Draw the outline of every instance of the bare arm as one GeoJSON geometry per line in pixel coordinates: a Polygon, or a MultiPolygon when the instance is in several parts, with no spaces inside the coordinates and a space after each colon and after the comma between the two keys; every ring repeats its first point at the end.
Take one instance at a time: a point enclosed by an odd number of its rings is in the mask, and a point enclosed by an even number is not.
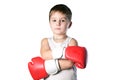
{"type": "Polygon", "coordinates": [[[41,42],[41,46],[40,53],[42,58],[46,60],[52,59],[51,50],[48,43],[48,39],[46,38],[44,38],[41,42]]]}
{"type": "MultiPolygon", "coordinates": [[[[54,59],[53,58],[51,54],[52,52],[49,46],[47,38],[44,38],[41,42],[41,46],[40,53],[42,58],[46,60],[54,59]]],[[[63,70],[67,69],[72,68],[72,67],[74,64],[71,60],[63,59],[59,59],[59,63],[61,70],[63,70]],[[66,66],[66,64],[67,64],[67,65],[66,66]]],[[[69,44],[69,46],[77,46],[78,44],[76,40],[74,39],[72,39],[69,44]]]]}

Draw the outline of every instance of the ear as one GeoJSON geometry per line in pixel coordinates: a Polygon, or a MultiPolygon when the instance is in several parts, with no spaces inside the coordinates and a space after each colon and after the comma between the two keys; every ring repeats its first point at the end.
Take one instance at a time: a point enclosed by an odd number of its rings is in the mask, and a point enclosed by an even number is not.
{"type": "Polygon", "coordinates": [[[72,25],[72,20],[69,25],[68,30],[72,25]]]}

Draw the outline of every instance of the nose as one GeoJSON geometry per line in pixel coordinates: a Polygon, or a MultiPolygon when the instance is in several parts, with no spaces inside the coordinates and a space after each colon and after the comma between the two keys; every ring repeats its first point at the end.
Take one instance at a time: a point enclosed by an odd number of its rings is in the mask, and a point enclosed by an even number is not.
{"type": "Polygon", "coordinates": [[[61,21],[59,20],[56,22],[57,26],[60,26],[61,25],[61,21]]]}

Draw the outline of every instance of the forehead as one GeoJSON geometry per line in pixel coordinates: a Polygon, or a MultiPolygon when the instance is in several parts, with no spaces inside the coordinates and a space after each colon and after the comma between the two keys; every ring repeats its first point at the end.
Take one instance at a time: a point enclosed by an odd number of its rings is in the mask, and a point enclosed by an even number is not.
{"type": "Polygon", "coordinates": [[[59,17],[63,18],[67,18],[67,16],[61,12],[57,11],[52,11],[51,14],[50,18],[51,17],[52,18],[59,17]]]}

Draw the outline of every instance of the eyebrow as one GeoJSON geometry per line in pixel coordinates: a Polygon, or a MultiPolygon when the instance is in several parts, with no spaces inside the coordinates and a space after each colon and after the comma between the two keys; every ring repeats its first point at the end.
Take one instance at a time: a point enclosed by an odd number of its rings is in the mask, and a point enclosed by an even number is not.
{"type": "MultiPolygon", "coordinates": [[[[67,21],[67,18],[65,17],[60,18],[62,19],[66,19],[67,21]]],[[[55,19],[57,17],[51,17],[51,19],[55,19]]]]}

